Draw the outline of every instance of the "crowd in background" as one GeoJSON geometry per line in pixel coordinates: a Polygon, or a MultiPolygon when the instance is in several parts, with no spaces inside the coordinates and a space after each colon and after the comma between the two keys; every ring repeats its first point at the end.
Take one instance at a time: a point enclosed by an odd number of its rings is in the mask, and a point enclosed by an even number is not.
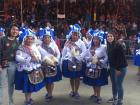
{"type": "MultiPolygon", "coordinates": [[[[10,8],[5,12],[5,16],[4,21],[1,22],[1,26],[7,29],[10,26],[14,23],[27,26],[36,30],[40,28],[41,27],[45,27],[48,25],[54,28],[55,32],[55,36],[56,36],[61,39],[62,45],[61,43],[61,47],[63,47],[63,38],[65,41],[66,37],[65,37],[69,30],[69,25],[76,23],[81,24],[79,25],[83,28],[82,29],[81,31],[84,36],[89,27],[95,29],[100,28],[105,31],[107,31],[111,29],[117,30],[118,34],[117,35],[118,39],[131,40],[135,41],[140,28],[139,23],[139,19],[135,16],[134,7],[135,4],[130,0],[122,1],[124,0],[100,0],[96,1],[88,0],[85,1],[81,0],[77,0],[76,2],[67,0],[64,3],[64,0],[60,0],[58,3],[56,0],[46,0],[42,1],[32,0],[29,5],[25,2],[23,2],[23,21],[21,24],[21,11],[20,2],[17,2],[8,6],[10,8]],[[58,12],[60,14],[65,14],[66,17],[63,19],[58,19],[57,16],[58,12]]],[[[127,41],[126,43],[133,46],[134,43],[130,43],[127,41]]],[[[128,55],[132,53],[131,49],[129,49],[128,54],[128,55]]]]}

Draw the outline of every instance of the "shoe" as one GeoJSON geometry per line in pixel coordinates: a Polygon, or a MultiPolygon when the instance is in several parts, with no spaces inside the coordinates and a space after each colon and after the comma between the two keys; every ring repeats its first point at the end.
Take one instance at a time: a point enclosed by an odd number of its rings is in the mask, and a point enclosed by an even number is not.
{"type": "Polygon", "coordinates": [[[123,105],[123,101],[122,100],[118,100],[117,103],[117,105],[123,105]]]}
{"type": "Polygon", "coordinates": [[[75,97],[74,95],[75,99],[79,99],[80,97],[79,93],[75,93],[75,97]]]}
{"type": "Polygon", "coordinates": [[[106,102],[109,103],[113,103],[115,99],[116,101],[117,99],[118,98],[113,99],[115,98],[111,98],[106,102]]]}
{"type": "Polygon", "coordinates": [[[29,100],[32,105],[34,102],[34,101],[31,97],[30,100],[29,100]]]}
{"type": "Polygon", "coordinates": [[[46,101],[49,102],[53,99],[53,96],[48,96],[47,98],[46,96],[46,101]]]}
{"type": "Polygon", "coordinates": [[[47,98],[48,97],[48,93],[46,93],[45,98],[47,98]]]}
{"type": "MultiPolygon", "coordinates": [[[[13,98],[9,98],[9,105],[14,105],[13,98]]],[[[0,103],[0,105],[1,105],[1,104],[0,103]]]]}
{"type": "Polygon", "coordinates": [[[24,105],[32,105],[30,101],[25,101],[24,105]]]}
{"type": "Polygon", "coordinates": [[[95,95],[91,95],[89,98],[89,100],[93,100],[91,99],[96,100],[97,98],[97,96],[95,95]]]}
{"type": "Polygon", "coordinates": [[[109,103],[113,103],[114,99],[112,98],[111,98],[106,102],[109,103]]]}
{"type": "Polygon", "coordinates": [[[113,105],[117,105],[118,103],[117,99],[115,99],[112,104],[113,105]]]}
{"type": "Polygon", "coordinates": [[[70,97],[74,97],[75,95],[75,94],[72,90],[69,94],[70,97]]]}
{"type": "Polygon", "coordinates": [[[96,101],[95,101],[97,104],[101,104],[102,102],[102,98],[101,97],[97,97],[96,101]]]}

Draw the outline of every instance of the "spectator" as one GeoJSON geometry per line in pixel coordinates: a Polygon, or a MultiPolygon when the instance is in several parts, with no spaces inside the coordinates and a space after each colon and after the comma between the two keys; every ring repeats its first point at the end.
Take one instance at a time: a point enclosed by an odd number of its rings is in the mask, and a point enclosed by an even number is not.
{"type": "Polygon", "coordinates": [[[8,91],[9,97],[8,95],[9,101],[9,105],[14,105],[13,98],[14,89],[15,71],[16,69],[15,54],[19,44],[16,38],[19,34],[19,29],[16,25],[12,25],[9,31],[8,35],[0,39],[0,50],[1,48],[0,53],[0,104],[2,105],[2,101],[3,93],[2,95],[3,89],[3,84],[5,80],[5,77],[9,78],[8,79],[8,91]]]}
{"type": "Polygon", "coordinates": [[[124,50],[122,45],[115,40],[114,33],[112,32],[108,32],[107,37],[107,49],[108,55],[109,65],[110,69],[109,69],[111,81],[112,83],[112,90],[113,100],[113,104],[111,105],[123,105],[124,92],[123,89],[123,81],[125,77],[127,70],[127,62],[125,56],[124,50]]]}

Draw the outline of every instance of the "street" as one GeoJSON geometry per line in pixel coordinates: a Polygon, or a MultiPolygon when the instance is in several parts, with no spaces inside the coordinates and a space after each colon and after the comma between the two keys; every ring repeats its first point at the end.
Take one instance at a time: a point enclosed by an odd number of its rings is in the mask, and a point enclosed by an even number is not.
{"type": "MultiPolygon", "coordinates": [[[[68,95],[70,91],[70,87],[69,80],[66,78],[62,78],[64,79],[60,81],[56,83],[55,82],[55,86],[53,94],[54,98],[51,102],[46,102],[45,100],[45,96],[46,92],[45,88],[38,92],[33,94],[34,105],[96,105],[93,100],[90,100],[88,99],[90,95],[92,95],[93,90],[92,89],[92,88],[82,83],[82,80],[81,83],[79,91],[80,95],[81,96],[79,100],[74,99],[68,96],[68,95]]],[[[131,61],[129,61],[129,63],[127,75],[124,82],[124,105],[140,105],[140,85],[140,81],[138,81],[138,76],[136,75],[137,71],[137,68],[133,65],[131,61]]],[[[112,97],[111,92],[111,84],[109,80],[109,85],[102,87],[101,95],[102,99],[102,105],[112,105],[109,103],[107,103],[107,100],[112,97]]],[[[15,91],[14,95],[14,99],[15,105],[24,105],[24,95],[23,93],[19,91],[15,91]]],[[[8,104],[7,93],[7,86],[4,91],[4,105],[6,105],[8,104]]]]}

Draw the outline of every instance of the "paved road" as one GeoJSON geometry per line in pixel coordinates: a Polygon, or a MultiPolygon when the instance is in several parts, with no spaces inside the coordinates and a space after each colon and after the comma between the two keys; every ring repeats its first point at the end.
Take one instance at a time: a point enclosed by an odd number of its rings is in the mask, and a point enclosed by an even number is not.
{"type": "MultiPolygon", "coordinates": [[[[79,92],[81,96],[82,97],[78,100],[74,99],[69,97],[68,94],[70,92],[69,88],[70,90],[69,80],[65,78],[63,78],[63,80],[57,83],[55,83],[54,96],[54,98],[52,102],[45,102],[45,100],[44,96],[46,92],[45,89],[42,89],[42,90],[38,92],[33,94],[33,99],[35,100],[35,104],[33,105],[98,105],[93,102],[94,101],[88,100],[89,97],[92,93],[92,88],[86,85],[81,82],[81,86],[80,87],[79,92]]],[[[130,63],[128,68],[128,72],[124,82],[125,96],[124,100],[124,105],[140,105],[140,81],[138,81],[138,78],[136,74],[137,72],[137,68],[134,66],[133,66],[131,62],[128,63],[130,63]]],[[[111,84],[109,81],[109,85],[102,87],[102,93],[101,95],[103,100],[102,105],[112,105],[106,102],[111,96],[111,84]]],[[[22,92],[16,91],[15,90],[14,97],[15,101],[15,105],[24,105],[24,94],[22,92]]],[[[5,87],[4,94],[5,92],[4,101],[4,105],[7,105],[7,92],[5,87]]]]}

